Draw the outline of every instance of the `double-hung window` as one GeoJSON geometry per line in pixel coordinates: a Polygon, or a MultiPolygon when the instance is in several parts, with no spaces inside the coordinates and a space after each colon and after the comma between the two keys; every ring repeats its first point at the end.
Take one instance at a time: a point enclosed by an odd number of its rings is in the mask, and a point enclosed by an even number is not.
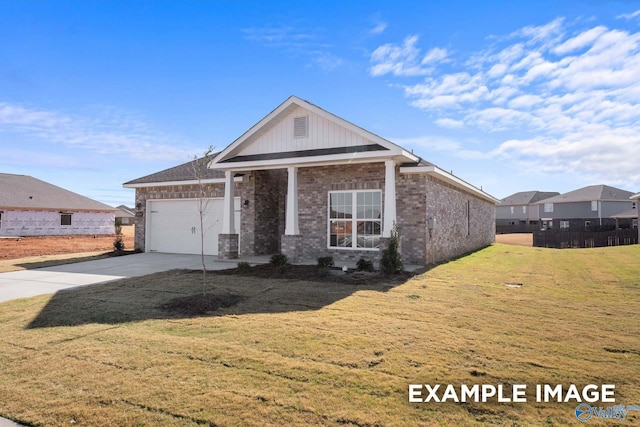
{"type": "Polygon", "coordinates": [[[329,232],[328,247],[333,248],[378,249],[381,235],[382,221],[382,196],[379,190],[365,190],[361,191],[338,191],[329,193],[329,232]]]}

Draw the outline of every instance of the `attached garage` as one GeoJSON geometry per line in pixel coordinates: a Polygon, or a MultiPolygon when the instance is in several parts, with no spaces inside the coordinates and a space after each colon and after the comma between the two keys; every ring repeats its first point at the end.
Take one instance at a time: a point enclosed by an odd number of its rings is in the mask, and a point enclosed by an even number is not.
{"type": "MultiPolygon", "coordinates": [[[[147,217],[145,243],[146,250],[150,252],[158,252],[192,254],[201,254],[199,199],[173,199],[171,200],[147,200],[147,217]]],[[[210,198],[205,200],[204,229],[204,254],[209,255],[218,255],[218,235],[222,230],[223,198],[210,198]]],[[[240,197],[235,197],[235,223],[239,225],[241,212],[240,197]]]]}

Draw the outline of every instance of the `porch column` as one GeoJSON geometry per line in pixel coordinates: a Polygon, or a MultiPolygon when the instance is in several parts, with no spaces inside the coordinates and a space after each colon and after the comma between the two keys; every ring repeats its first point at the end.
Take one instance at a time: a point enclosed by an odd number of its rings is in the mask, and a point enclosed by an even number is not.
{"type": "Polygon", "coordinates": [[[298,216],[298,182],[297,177],[298,167],[287,167],[288,177],[285,226],[285,234],[281,236],[281,246],[280,250],[282,254],[286,255],[289,261],[293,263],[299,262],[303,260],[303,236],[300,234],[298,216]]]}
{"type": "Polygon", "coordinates": [[[297,167],[288,167],[288,182],[287,197],[286,212],[285,235],[299,235],[298,204],[297,167]]]}
{"type": "Polygon", "coordinates": [[[382,238],[388,238],[391,236],[391,231],[396,220],[396,190],[395,167],[395,162],[392,160],[385,160],[385,184],[384,207],[383,215],[384,215],[383,223],[382,238]]]}
{"type": "Polygon", "coordinates": [[[234,221],[235,216],[234,191],[234,173],[231,171],[225,171],[225,187],[223,213],[223,220],[221,233],[218,236],[218,259],[233,259],[238,257],[239,251],[239,236],[236,232],[234,221]]]}
{"type": "Polygon", "coordinates": [[[222,234],[235,234],[234,213],[234,175],[232,171],[225,171],[225,181],[224,206],[223,215],[222,234]]]}

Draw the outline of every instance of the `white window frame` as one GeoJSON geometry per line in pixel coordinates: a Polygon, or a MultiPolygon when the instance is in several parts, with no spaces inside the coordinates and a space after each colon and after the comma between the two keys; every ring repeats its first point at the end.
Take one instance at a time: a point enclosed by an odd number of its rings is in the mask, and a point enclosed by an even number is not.
{"type": "Polygon", "coordinates": [[[510,214],[514,214],[514,206],[511,206],[510,209],[510,214]]]}
{"type": "Polygon", "coordinates": [[[327,249],[336,250],[348,250],[371,251],[379,251],[379,247],[373,248],[358,247],[357,242],[358,230],[357,225],[358,221],[365,221],[378,222],[380,225],[380,238],[382,237],[383,215],[383,204],[382,191],[378,189],[374,189],[372,190],[347,190],[329,191],[327,195],[327,249]],[[371,219],[369,218],[357,218],[357,193],[380,193],[380,218],[371,219]],[[331,195],[340,193],[344,194],[348,193],[352,195],[352,218],[331,218],[331,195]],[[341,246],[331,246],[331,223],[339,221],[348,221],[351,220],[351,235],[352,237],[351,246],[347,247],[341,246]]]}
{"type": "Polygon", "coordinates": [[[570,221],[565,220],[561,220],[560,223],[560,229],[566,229],[570,228],[570,221]]]}
{"type": "Polygon", "coordinates": [[[591,202],[591,211],[593,212],[597,212],[598,210],[598,201],[594,201],[596,200],[592,201],[591,202]]]}
{"type": "Polygon", "coordinates": [[[555,211],[554,210],[554,208],[553,203],[545,203],[544,206],[544,212],[548,212],[547,213],[555,211]]]}
{"type": "Polygon", "coordinates": [[[525,214],[527,213],[527,208],[526,206],[522,206],[522,213],[525,214]]]}

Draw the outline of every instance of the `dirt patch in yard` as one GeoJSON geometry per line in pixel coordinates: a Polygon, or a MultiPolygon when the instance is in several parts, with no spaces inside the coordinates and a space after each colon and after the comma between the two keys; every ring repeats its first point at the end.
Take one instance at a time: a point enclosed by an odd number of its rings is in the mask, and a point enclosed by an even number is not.
{"type": "MultiPolygon", "coordinates": [[[[349,271],[345,273],[339,269],[322,269],[314,265],[287,265],[285,270],[270,264],[207,272],[209,282],[216,283],[223,283],[227,280],[233,280],[233,276],[237,276],[242,281],[242,277],[267,280],[274,279],[284,279],[286,283],[313,282],[322,282],[324,287],[330,286],[351,285],[352,289],[370,286],[376,286],[379,290],[386,291],[414,277],[412,273],[405,273],[393,275],[386,275],[379,272],[349,271]]],[[[212,314],[221,308],[225,309],[233,307],[248,298],[231,291],[222,289],[220,293],[199,292],[189,295],[176,297],[162,304],[159,308],[174,315],[185,316],[212,314]]],[[[188,282],[197,283],[203,272],[199,270],[179,270],[182,277],[191,276],[188,282]]]]}
{"type": "Polygon", "coordinates": [[[512,234],[496,234],[496,243],[499,243],[513,245],[533,247],[533,233],[514,233],[512,234]]]}
{"type": "MultiPolygon", "coordinates": [[[[45,236],[0,238],[0,261],[14,259],[29,257],[92,252],[112,251],[115,235],[72,235],[68,236],[45,236]]],[[[134,226],[122,227],[126,249],[133,249],[134,226]]]]}

